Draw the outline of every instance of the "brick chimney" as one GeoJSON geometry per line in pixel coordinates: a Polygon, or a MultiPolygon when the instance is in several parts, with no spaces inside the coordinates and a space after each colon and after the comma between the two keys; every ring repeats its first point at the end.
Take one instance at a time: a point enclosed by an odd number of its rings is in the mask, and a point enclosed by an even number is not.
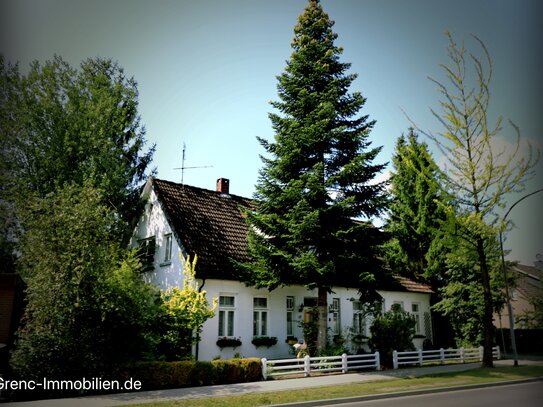
{"type": "Polygon", "coordinates": [[[223,178],[218,178],[216,184],[216,191],[225,194],[229,194],[229,179],[223,178]]]}

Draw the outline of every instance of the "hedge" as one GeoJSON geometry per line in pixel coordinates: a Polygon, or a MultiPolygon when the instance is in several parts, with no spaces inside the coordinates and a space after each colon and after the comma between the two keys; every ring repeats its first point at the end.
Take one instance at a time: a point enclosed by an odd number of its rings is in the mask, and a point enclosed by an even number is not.
{"type": "Polygon", "coordinates": [[[245,359],[215,360],[210,362],[190,361],[160,362],[138,362],[124,368],[119,373],[120,380],[139,380],[142,384],[142,390],[148,390],[223,384],[241,383],[253,381],[258,381],[262,379],[261,360],[256,358],[249,358],[245,359]]]}

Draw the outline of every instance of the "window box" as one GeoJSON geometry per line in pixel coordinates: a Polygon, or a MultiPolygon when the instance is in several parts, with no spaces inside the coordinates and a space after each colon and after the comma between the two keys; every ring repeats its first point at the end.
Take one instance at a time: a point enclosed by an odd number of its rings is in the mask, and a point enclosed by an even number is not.
{"type": "Polygon", "coordinates": [[[242,345],[241,338],[236,338],[222,337],[224,338],[219,338],[216,343],[221,349],[225,347],[231,347],[235,348],[242,345]]]}
{"type": "Polygon", "coordinates": [[[252,344],[256,346],[257,347],[261,346],[265,346],[269,348],[277,343],[277,337],[259,336],[253,337],[252,344]]]}

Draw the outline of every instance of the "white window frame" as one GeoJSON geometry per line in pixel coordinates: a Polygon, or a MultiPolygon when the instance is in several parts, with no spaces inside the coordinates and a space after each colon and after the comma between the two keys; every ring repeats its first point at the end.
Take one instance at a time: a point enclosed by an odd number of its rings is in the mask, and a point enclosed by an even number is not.
{"type": "Polygon", "coordinates": [[[421,335],[421,304],[418,302],[414,302],[412,303],[411,304],[411,314],[414,316],[415,320],[415,334],[419,335],[420,333],[421,335]]]}
{"type": "Polygon", "coordinates": [[[353,306],[353,321],[352,330],[355,335],[361,335],[366,336],[367,334],[366,312],[364,304],[360,301],[356,300],[352,302],[353,306]]]}
{"type": "Polygon", "coordinates": [[[231,294],[221,294],[219,297],[219,310],[218,333],[218,337],[226,337],[228,338],[235,337],[235,323],[236,301],[236,296],[231,294]],[[232,303],[226,301],[227,298],[232,299],[232,303]]]}
{"type": "Polygon", "coordinates": [[[268,305],[268,297],[253,297],[253,337],[269,336],[269,327],[268,318],[269,314],[268,305]],[[264,304],[257,304],[257,300],[264,300],[264,304]]]}
{"type": "Polygon", "coordinates": [[[169,233],[164,235],[164,255],[163,264],[169,264],[171,263],[172,253],[172,246],[173,238],[172,233],[169,233]]]}
{"type": "Polygon", "coordinates": [[[294,313],[295,301],[294,296],[287,296],[286,299],[286,326],[287,336],[294,336],[294,313]]]}
{"type": "Polygon", "coordinates": [[[332,318],[332,330],[335,335],[340,335],[341,333],[341,321],[340,298],[332,298],[331,310],[332,318]]]}

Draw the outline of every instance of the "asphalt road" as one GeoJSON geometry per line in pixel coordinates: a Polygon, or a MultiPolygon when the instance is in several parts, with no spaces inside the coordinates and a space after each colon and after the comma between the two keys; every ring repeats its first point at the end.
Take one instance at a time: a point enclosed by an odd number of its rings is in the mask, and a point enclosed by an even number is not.
{"type": "Polygon", "coordinates": [[[426,394],[376,400],[355,402],[338,404],[330,404],[330,406],[341,407],[390,407],[394,406],[409,407],[434,406],[439,407],[482,407],[486,406],[495,407],[509,407],[513,406],[524,407],[539,407],[543,405],[543,382],[538,381],[529,383],[506,385],[494,387],[454,391],[431,394],[426,394]]]}

